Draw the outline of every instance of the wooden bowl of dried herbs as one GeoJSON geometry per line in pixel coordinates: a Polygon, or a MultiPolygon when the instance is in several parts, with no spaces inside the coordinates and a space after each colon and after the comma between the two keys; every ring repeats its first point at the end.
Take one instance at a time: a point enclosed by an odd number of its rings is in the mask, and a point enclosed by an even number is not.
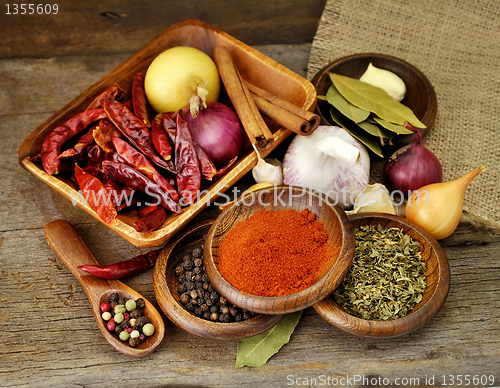
{"type": "MultiPolygon", "coordinates": [[[[368,117],[348,118],[338,110],[337,102],[346,102],[339,93],[331,93],[337,90],[331,77],[331,73],[352,78],[358,80],[365,72],[371,64],[378,69],[390,71],[404,82],[406,91],[400,104],[410,109],[416,117],[424,126],[416,125],[423,136],[433,127],[437,116],[437,96],[431,83],[424,73],[411,63],[389,55],[378,53],[359,53],[337,59],[323,67],[314,77],[312,82],[316,89],[318,97],[317,112],[324,123],[342,126],[369,149],[379,156],[390,156],[392,152],[411,141],[413,135],[399,125],[390,124],[373,112],[368,117]]],[[[351,101],[357,104],[362,101],[351,101]]],[[[403,119],[399,124],[405,123],[403,119]]],[[[347,105],[352,106],[348,101],[347,105]]],[[[358,109],[352,108],[361,113],[358,109]]],[[[357,96],[349,96],[353,98],[357,96]]]]}
{"type": "Polygon", "coordinates": [[[353,263],[345,279],[333,293],[313,307],[327,322],[341,330],[359,337],[388,338],[402,336],[418,329],[427,323],[439,312],[446,300],[450,285],[450,272],[447,259],[439,244],[431,235],[402,217],[380,213],[362,213],[349,216],[353,226],[356,244],[353,263]]]}
{"type": "Polygon", "coordinates": [[[249,337],[260,333],[270,328],[279,322],[285,316],[255,314],[237,307],[226,300],[213,289],[206,275],[202,262],[203,246],[207,232],[215,219],[209,219],[197,223],[189,227],[166,245],[158,257],[155,267],[153,281],[155,296],[160,307],[170,320],[180,328],[192,334],[200,337],[218,340],[231,340],[249,337]]]}

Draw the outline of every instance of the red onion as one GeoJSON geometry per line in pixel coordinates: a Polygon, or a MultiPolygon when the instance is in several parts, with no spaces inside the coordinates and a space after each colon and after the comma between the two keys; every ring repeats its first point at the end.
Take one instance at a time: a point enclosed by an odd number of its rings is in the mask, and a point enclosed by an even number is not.
{"type": "Polygon", "coordinates": [[[187,112],[186,117],[190,127],[194,141],[204,150],[217,168],[225,167],[234,157],[239,155],[245,143],[246,135],[241,126],[237,114],[230,108],[222,103],[214,102],[207,102],[207,108],[201,108],[197,116],[193,118],[190,112],[187,112]]]}
{"type": "Polygon", "coordinates": [[[434,183],[438,183],[442,181],[442,167],[440,162],[436,156],[428,149],[422,145],[422,138],[418,129],[406,121],[405,127],[413,131],[414,135],[411,143],[396,151],[385,163],[383,174],[385,186],[392,192],[398,190],[406,197],[409,191],[417,190],[426,185],[434,183]]]}

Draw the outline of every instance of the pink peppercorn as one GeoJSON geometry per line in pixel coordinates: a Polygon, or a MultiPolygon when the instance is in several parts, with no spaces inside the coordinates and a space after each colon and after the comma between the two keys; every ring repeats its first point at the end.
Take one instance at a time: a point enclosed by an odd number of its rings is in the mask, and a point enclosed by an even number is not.
{"type": "Polygon", "coordinates": [[[127,327],[129,328],[125,328],[125,332],[126,331],[130,334],[133,330],[133,328],[131,327],[127,327]]]}
{"type": "Polygon", "coordinates": [[[104,313],[104,312],[108,312],[110,309],[110,305],[107,303],[102,303],[100,306],[101,311],[104,313]]]}
{"type": "Polygon", "coordinates": [[[108,322],[106,326],[109,331],[114,331],[116,326],[114,319],[115,318],[111,318],[108,322]]]}
{"type": "Polygon", "coordinates": [[[128,312],[124,312],[126,313],[123,313],[125,321],[126,320],[130,320],[130,314],[128,312]]]}
{"type": "Polygon", "coordinates": [[[140,341],[144,341],[146,337],[145,335],[141,333],[139,337],[138,337],[140,341]]]}

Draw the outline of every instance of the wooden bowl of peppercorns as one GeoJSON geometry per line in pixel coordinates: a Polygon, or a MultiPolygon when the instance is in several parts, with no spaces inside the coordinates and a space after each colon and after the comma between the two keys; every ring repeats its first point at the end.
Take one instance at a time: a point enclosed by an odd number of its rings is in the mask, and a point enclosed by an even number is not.
{"type": "Polygon", "coordinates": [[[206,338],[220,340],[229,340],[245,338],[258,334],[272,327],[282,319],[285,315],[264,315],[244,310],[229,302],[218,294],[212,286],[204,270],[203,257],[203,246],[206,235],[215,219],[210,219],[193,225],[167,244],[158,257],[155,267],[153,281],[155,296],[160,307],[170,320],[179,327],[194,335],[206,338]]]}

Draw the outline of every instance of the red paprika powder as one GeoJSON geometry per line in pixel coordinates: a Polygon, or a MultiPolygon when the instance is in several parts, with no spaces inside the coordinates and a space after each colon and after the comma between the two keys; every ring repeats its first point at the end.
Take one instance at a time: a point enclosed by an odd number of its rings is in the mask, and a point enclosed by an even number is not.
{"type": "Polygon", "coordinates": [[[327,247],[328,236],[323,226],[307,208],[300,212],[292,209],[279,211],[261,210],[239,224],[229,232],[219,247],[219,264],[218,268],[222,276],[234,287],[244,292],[258,296],[273,297],[289,295],[304,290],[313,284],[324,265],[328,262],[327,247]]]}

